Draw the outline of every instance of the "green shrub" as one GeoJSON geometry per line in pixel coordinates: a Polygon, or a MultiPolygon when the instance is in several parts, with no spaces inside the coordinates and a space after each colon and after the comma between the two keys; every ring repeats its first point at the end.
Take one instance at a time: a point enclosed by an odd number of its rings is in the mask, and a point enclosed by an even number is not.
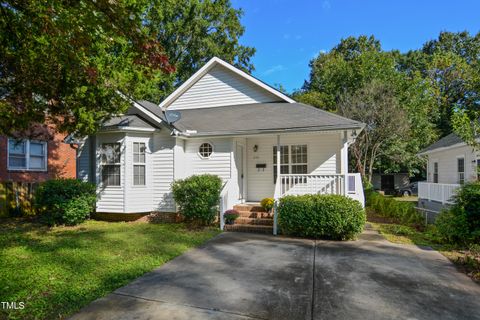
{"type": "Polygon", "coordinates": [[[274,205],[274,199],[272,198],[263,198],[260,203],[262,208],[267,212],[270,212],[272,209],[274,205]]]}
{"type": "Polygon", "coordinates": [[[435,222],[439,235],[443,241],[453,243],[474,243],[480,241],[480,182],[466,183],[458,190],[456,195],[454,198],[454,205],[448,210],[444,210],[437,218],[435,222]]]}
{"type": "Polygon", "coordinates": [[[75,225],[82,222],[89,217],[94,208],[96,200],[96,185],[75,179],[56,179],[44,182],[40,184],[35,193],[35,206],[43,222],[49,225],[75,225]]]}
{"type": "Polygon", "coordinates": [[[363,230],[366,218],[364,210],[359,202],[350,198],[338,195],[304,195],[302,196],[288,196],[281,198],[278,208],[279,212],[278,220],[282,233],[298,236],[306,237],[342,240],[353,238],[363,230]]]}
{"type": "Polygon", "coordinates": [[[367,197],[367,206],[374,210],[376,214],[387,218],[391,218],[402,224],[409,224],[414,225],[423,223],[423,217],[416,211],[414,203],[403,201],[398,201],[392,198],[386,197],[376,192],[371,192],[367,197]]]}
{"type": "Polygon", "coordinates": [[[173,196],[183,216],[189,221],[197,221],[207,225],[212,223],[215,219],[217,213],[217,209],[222,183],[221,179],[215,175],[204,174],[206,175],[197,175],[191,176],[185,179],[175,181],[172,185],[173,196]]]}

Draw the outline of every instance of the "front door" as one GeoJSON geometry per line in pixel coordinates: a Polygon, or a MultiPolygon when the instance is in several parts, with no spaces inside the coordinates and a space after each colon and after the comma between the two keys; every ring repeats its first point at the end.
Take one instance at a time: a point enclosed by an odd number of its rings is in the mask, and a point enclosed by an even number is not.
{"type": "Polygon", "coordinates": [[[239,194],[239,199],[242,200],[244,199],[244,168],[243,170],[244,164],[244,147],[243,145],[237,144],[237,166],[238,174],[239,194]]]}

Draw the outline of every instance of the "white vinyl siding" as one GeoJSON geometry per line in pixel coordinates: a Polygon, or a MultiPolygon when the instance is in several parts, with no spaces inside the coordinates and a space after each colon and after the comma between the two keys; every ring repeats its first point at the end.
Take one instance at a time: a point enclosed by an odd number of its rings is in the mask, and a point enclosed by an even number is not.
{"type": "Polygon", "coordinates": [[[467,146],[460,146],[460,147],[434,152],[428,154],[428,173],[427,182],[434,182],[434,163],[438,162],[438,183],[449,184],[455,184],[459,183],[458,159],[464,158],[464,178],[465,182],[474,180],[476,177],[476,166],[475,159],[476,159],[471,147],[467,146]]]}
{"type": "Polygon", "coordinates": [[[214,107],[255,103],[260,103],[280,101],[281,99],[249,81],[221,66],[215,66],[206,74],[175,100],[168,108],[172,110],[177,109],[189,109],[214,107]]]}
{"type": "Polygon", "coordinates": [[[165,129],[159,133],[154,133],[153,145],[154,147],[152,155],[153,160],[152,177],[153,210],[168,212],[175,212],[175,206],[171,189],[171,184],[174,178],[174,154],[175,138],[171,137],[165,129]]]}
{"type": "Polygon", "coordinates": [[[217,175],[223,179],[230,179],[231,176],[232,138],[216,138],[214,139],[204,139],[187,140],[185,144],[186,168],[187,172],[187,176],[191,175],[210,174],[217,175]],[[209,158],[202,158],[199,153],[199,149],[200,145],[207,142],[213,145],[213,152],[209,158]]]}
{"type": "Polygon", "coordinates": [[[79,144],[77,151],[77,161],[76,165],[77,169],[77,179],[85,182],[89,182],[90,170],[91,172],[90,146],[91,140],[87,138],[83,142],[79,144]]]}
{"type": "MultiPolygon", "coordinates": [[[[272,197],[274,193],[273,168],[272,151],[277,142],[276,136],[269,136],[267,137],[257,137],[247,138],[247,195],[249,201],[258,201],[266,197],[272,197]],[[257,169],[255,164],[262,164],[266,164],[266,169],[257,169]],[[252,151],[255,145],[259,146],[257,152],[252,151]]],[[[307,173],[316,174],[331,174],[340,173],[340,153],[343,145],[340,133],[311,133],[307,134],[293,134],[281,136],[281,145],[307,145],[307,173]]]]}

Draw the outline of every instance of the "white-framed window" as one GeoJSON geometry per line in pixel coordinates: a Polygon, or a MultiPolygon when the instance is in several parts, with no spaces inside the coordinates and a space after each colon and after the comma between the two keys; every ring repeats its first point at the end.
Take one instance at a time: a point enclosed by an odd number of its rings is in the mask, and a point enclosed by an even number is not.
{"type": "Polygon", "coordinates": [[[462,157],[458,157],[457,160],[457,165],[458,183],[460,184],[464,184],[465,180],[465,159],[462,157]]]}
{"type": "Polygon", "coordinates": [[[439,172],[438,167],[438,162],[434,162],[433,165],[433,181],[434,183],[438,183],[438,178],[439,174],[437,173],[439,172]]]}
{"type": "Polygon", "coordinates": [[[8,140],[8,170],[13,170],[45,171],[47,170],[47,142],[43,141],[29,140],[18,140],[10,138],[8,140]]]}
{"type": "Polygon", "coordinates": [[[146,144],[141,142],[133,142],[133,185],[142,186],[146,185],[146,144]]]}
{"type": "Polygon", "coordinates": [[[213,146],[211,143],[205,142],[206,143],[202,143],[199,148],[199,156],[206,159],[210,157],[213,152],[213,146]]]}
{"type": "Polygon", "coordinates": [[[103,143],[101,146],[101,172],[102,182],[103,186],[120,186],[121,182],[121,143],[103,143]]]}
{"type": "MultiPolygon", "coordinates": [[[[280,147],[280,174],[308,174],[308,149],[307,145],[285,145],[280,147]]],[[[274,179],[274,183],[276,183],[277,175],[277,146],[273,146],[273,168],[274,172],[273,177],[274,179]]]]}

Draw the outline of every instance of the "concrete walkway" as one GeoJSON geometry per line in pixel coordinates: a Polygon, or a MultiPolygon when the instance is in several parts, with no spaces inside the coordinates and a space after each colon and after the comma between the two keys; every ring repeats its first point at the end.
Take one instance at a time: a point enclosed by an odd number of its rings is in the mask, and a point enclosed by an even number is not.
{"type": "Polygon", "coordinates": [[[101,299],[95,301],[81,310],[73,319],[322,319],[480,319],[480,287],[463,274],[459,273],[447,259],[437,252],[410,246],[392,244],[373,231],[366,231],[358,241],[340,242],[306,240],[238,233],[224,233],[197,249],[190,251],[101,299]]]}

